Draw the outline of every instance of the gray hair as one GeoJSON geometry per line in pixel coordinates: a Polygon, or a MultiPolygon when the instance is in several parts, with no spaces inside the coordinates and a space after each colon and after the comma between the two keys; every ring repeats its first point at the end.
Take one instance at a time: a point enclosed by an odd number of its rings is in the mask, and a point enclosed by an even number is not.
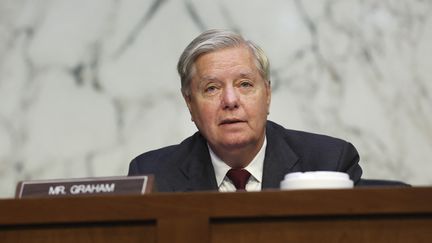
{"type": "Polygon", "coordinates": [[[185,49],[180,57],[177,65],[177,69],[181,79],[181,90],[184,95],[190,95],[190,84],[194,70],[194,64],[198,57],[204,54],[227,48],[245,46],[251,51],[254,57],[256,66],[262,78],[269,83],[270,81],[270,65],[267,57],[262,49],[251,41],[245,39],[240,35],[231,31],[214,29],[215,30],[209,30],[202,33],[191,42],[185,49]]]}

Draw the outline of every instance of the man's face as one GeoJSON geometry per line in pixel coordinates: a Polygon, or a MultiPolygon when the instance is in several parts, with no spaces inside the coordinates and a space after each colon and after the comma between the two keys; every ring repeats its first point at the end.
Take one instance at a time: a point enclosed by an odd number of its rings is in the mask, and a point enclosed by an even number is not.
{"type": "Polygon", "coordinates": [[[199,130],[208,141],[213,150],[218,151],[222,151],[233,150],[238,148],[255,147],[261,145],[264,139],[265,133],[265,128],[271,97],[271,90],[269,85],[261,76],[256,67],[252,54],[247,47],[232,47],[201,55],[195,62],[195,71],[192,78],[190,88],[190,95],[185,97],[186,102],[191,113],[192,119],[199,130]]]}

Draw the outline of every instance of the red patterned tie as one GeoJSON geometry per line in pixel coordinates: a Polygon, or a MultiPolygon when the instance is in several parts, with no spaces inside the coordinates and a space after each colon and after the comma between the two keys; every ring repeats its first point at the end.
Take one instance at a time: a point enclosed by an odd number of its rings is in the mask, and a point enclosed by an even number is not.
{"type": "Polygon", "coordinates": [[[230,169],[227,173],[227,177],[233,182],[237,190],[238,191],[245,190],[245,187],[249,178],[251,174],[248,171],[244,169],[230,169]]]}

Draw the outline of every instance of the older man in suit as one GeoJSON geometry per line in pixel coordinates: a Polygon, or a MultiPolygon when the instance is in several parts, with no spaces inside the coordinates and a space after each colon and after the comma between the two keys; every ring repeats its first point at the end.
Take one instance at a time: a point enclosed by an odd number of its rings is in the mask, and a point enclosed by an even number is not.
{"type": "Polygon", "coordinates": [[[184,191],[207,190],[232,191],[239,190],[256,191],[268,188],[277,188],[286,173],[301,171],[314,171],[321,170],[346,172],[355,183],[359,183],[362,171],[358,164],[359,156],[355,148],[348,142],[331,137],[286,129],[275,123],[267,120],[271,99],[271,90],[268,59],[262,49],[252,42],[233,32],[222,30],[209,30],[196,37],[185,49],[178,62],[178,70],[181,80],[181,90],[194,123],[198,129],[197,133],[186,139],[181,143],[145,153],[134,159],[130,164],[129,175],[154,174],[159,191],[184,191]]]}

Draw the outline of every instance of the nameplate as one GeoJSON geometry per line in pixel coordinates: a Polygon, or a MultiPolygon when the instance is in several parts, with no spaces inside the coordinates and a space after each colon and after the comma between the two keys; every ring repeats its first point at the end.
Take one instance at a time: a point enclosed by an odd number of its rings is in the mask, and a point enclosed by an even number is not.
{"type": "Polygon", "coordinates": [[[119,195],[142,194],[150,193],[153,189],[154,181],[153,175],[141,175],[143,176],[115,177],[101,177],[91,178],[69,179],[46,180],[22,181],[18,183],[16,193],[16,198],[29,198],[52,197],[84,196],[95,195],[119,195]]]}

